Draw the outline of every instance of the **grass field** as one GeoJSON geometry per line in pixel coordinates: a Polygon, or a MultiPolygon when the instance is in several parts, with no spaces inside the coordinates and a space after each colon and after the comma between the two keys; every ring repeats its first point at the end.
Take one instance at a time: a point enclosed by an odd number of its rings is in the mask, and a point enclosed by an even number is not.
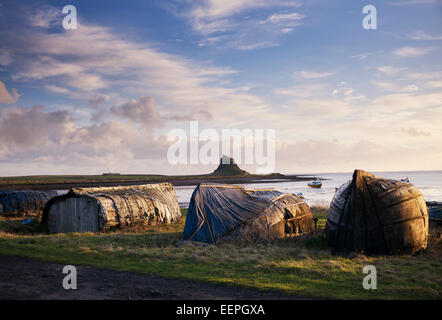
{"type": "MultiPolygon", "coordinates": [[[[310,235],[294,239],[287,239],[270,242],[225,242],[216,246],[190,246],[177,247],[177,242],[181,239],[184,221],[180,224],[164,226],[153,226],[142,232],[131,231],[102,234],[47,234],[42,231],[38,221],[34,220],[30,225],[22,225],[21,220],[1,218],[0,223],[0,254],[17,255],[49,261],[78,265],[82,264],[118,270],[132,271],[157,275],[169,278],[177,278],[217,284],[242,286],[262,290],[274,290],[302,297],[357,299],[442,299],[442,241],[441,236],[442,226],[430,224],[429,248],[425,252],[415,256],[406,255],[370,257],[359,254],[345,256],[332,254],[327,248],[324,233],[320,230],[310,235]],[[376,266],[378,275],[377,290],[364,290],[362,286],[363,267],[369,264],[376,266]]],[[[323,228],[326,216],[326,208],[313,208],[315,216],[319,218],[319,226],[323,228]]],[[[188,213],[183,209],[184,216],[188,213]]]]}
{"type": "MultiPolygon", "coordinates": [[[[76,183],[90,183],[97,182],[101,183],[110,182],[129,182],[149,180],[155,181],[165,179],[163,178],[168,176],[156,175],[44,175],[40,176],[27,176],[5,177],[0,177],[0,185],[6,185],[17,184],[21,185],[36,184],[53,184],[76,183]]],[[[186,179],[195,178],[199,176],[176,176],[169,178],[180,179],[186,179]]]]}

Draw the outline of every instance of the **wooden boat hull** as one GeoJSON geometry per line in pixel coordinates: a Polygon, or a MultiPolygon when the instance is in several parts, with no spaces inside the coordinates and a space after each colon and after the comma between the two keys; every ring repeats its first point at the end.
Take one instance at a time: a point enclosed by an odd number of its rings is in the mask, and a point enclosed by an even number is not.
{"type": "Polygon", "coordinates": [[[436,202],[432,201],[434,202],[428,202],[426,203],[428,208],[429,214],[429,219],[432,220],[442,222],[442,202],[436,202]]]}

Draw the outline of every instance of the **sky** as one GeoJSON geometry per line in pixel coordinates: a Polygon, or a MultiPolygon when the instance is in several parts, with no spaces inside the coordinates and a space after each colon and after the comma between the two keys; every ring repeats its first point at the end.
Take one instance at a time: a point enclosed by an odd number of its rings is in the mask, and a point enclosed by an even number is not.
{"type": "MultiPolygon", "coordinates": [[[[168,174],[189,174],[206,173],[216,168],[216,164],[171,164],[166,155],[173,142],[167,139],[169,133],[176,128],[189,131],[190,121],[198,121],[199,129],[230,129],[275,130],[275,171],[285,173],[349,172],[357,168],[374,171],[442,170],[442,0],[332,1],[251,0],[87,1],[24,1],[0,0],[0,176],[50,174],[99,174],[106,172],[168,174]],[[363,29],[363,8],[366,4],[376,6],[377,29],[363,29]],[[63,8],[73,4],[77,12],[77,29],[63,29],[63,8]]],[[[253,163],[240,166],[253,173],[258,164],[253,163]]]]}

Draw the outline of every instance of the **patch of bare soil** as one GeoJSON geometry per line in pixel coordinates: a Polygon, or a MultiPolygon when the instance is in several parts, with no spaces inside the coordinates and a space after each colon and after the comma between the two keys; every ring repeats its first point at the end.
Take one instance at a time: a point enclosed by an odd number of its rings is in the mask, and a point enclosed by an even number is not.
{"type": "Polygon", "coordinates": [[[62,285],[63,278],[67,275],[61,273],[64,265],[60,264],[35,260],[13,256],[0,255],[0,300],[32,299],[57,300],[76,300],[80,299],[85,300],[124,299],[149,300],[153,299],[162,300],[215,300],[219,299],[226,300],[256,299],[265,300],[296,299],[295,297],[273,292],[264,292],[234,287],[219,286],[197,283],[189,281],[168,279],[134,272],[122,272],[85,266],[76,266],[77,272],[77,290],[65,290],[62,285]]]}

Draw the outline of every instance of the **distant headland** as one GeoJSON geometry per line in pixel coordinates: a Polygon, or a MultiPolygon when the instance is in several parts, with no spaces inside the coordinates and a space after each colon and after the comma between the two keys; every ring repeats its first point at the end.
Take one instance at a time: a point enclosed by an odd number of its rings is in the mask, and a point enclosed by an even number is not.
{"type": "Polygon", "coordinates": [[[205,182],[211,182],[229,184],[263,183],[270,182],[295,181],[308,181],[316,178],[309,176],[285,175],[278,173],[263,175],[252,174],[240,168],[232,157],[223,156],[220,160],[218,167],[210,174],[196,175],[180,175],[176,176],[144,174],[134,174],[112,173],[107,172],[100,175],[48,175],[32,176],[10,177],[0,177],[0,189],[11,190],[60,190],[69,189],[75,187],[92,187],[105,186],[134,185],[165,182],[170,182],[177,186],[195,185],[205,182]]]}

